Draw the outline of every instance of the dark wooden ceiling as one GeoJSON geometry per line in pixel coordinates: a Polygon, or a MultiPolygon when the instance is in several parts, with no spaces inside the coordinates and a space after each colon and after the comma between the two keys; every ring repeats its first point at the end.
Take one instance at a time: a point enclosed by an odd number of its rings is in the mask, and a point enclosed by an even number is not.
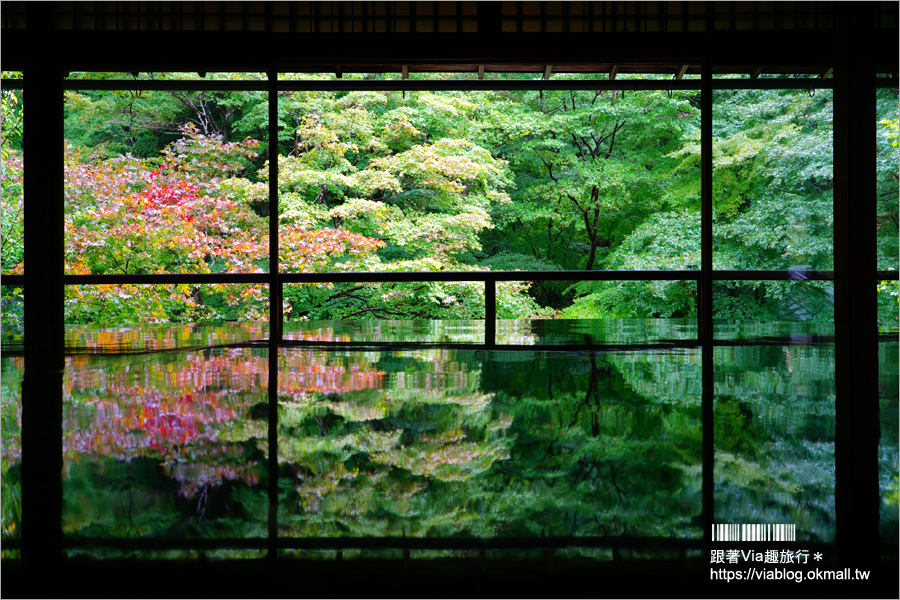
{"type": "Polygon", "coordinates": [[[827,76],[834,65],[834,49],[846,33],[841,15],[865,5],[868,43],[875,45],[879,71],[897,73],[898,2],[204,2],[3,2],[0,7],[3,70],[16,70],[46,54],[43,63],[67,70],[156,71],[278,70],[295,72],[378,73],[538,73],[546,78],[561,73],[601,73],[610,78],[635,73],[675,78],[697,74],[705,60],[713,63],[713,73],[763,76],[767,74],[827,76]]]}
{"type": "MultiPolygon", "coordinates": [[[[771,1],[767,2],[686,2],[664,1],[612,2],[235,2],[42,2],[40,12],[53,30],[93,30],[264,31],[274,33],[475,33],[488,27],[494,32],[544,33],[695,32],[714,30],[826,30],[834,28],[834,2],[771,1]]],[[[2,29],[21,29],[29,25],[26,2],[4,1],[2,5],[2,29]]],[[[898,24],[897,2],[876,2],[874,14],[876,28],[896,28],[898,24]]]]}

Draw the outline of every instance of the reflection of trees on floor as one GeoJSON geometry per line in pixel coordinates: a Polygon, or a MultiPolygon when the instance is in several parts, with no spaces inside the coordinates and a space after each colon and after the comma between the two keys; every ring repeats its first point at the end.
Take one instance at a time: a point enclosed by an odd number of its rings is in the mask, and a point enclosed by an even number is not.
{"type": "MultiPolygon", "coordinates": [[[[602,352],[496,351],[454,349],[364,350],[287,347],[278,351],[278,531],[281,536],[529,537],[614,535],[700,537],[701,526],[700,350],[695,348],[602,352]]],[[[223,347],[147,354],[69,356],[65,379],[65,532],[90,537],[266,537],[268,513],[269,366],[266,347],[223,347]]],[[[716,507],[731,522],[791,522],[810,540],[833,540],[833,347],[815,343],[808,345],[749,345],[716,349],[716,507]]],[[[3,357],[4,537],[15,538],[18,463],[17,380],[23,366],[21,357],[3,357]]]]}

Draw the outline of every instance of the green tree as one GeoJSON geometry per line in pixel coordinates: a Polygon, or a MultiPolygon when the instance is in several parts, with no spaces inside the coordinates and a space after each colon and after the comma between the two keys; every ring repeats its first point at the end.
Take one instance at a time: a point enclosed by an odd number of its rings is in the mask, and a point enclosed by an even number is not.
{"type": "MultiPolygon", "coordinates": [[[[498,228],[484,234],[486,255],[481,262],[502,268],[515,268],[516,263],[539,269],[598,269],[634,268],[612,258],[625,239],[653,215],[695,206],[700,196],[684,185],[685,174],[675,169],[678,159],[671,156],[699,126],[698,114],[688,93],[616,91],[495,92],[478,103],[485,116],[479,122],[482,137],[490,142],[499,156],[509,160],[515,179],[512,203],[496,207],[492,214],[498,228]]],[[[546,303],[560,309],[570,304],[574,288],[559,284],[543,284],[536,291],[546,303]]],[[[596,286],[579,287],[579,295],[589,294],[596,286]]]]}
{"type": "MultiPolygon", "coordinates": [[[[87,91],[67,91],[65,95],[65,124],[67,141],[82,150],[91,149],[91,153],[101,158],[110,158],[126,153],[152,159],[169,144],[181,138],[181,128],[191,125],[202,135],[233,141],[249,137],[265,141],[267,137],[267,105],[265,92],[202,91],[145,91],[139,90],[87,91]]],[[[160,80],[176,79],[201,80],[197,73],[141,73],[125,76],[135,80],[141,79],[160,80]]],[[[72,77],[79,79],[123,79],[123,73],[72,73],[72,77]]],[[[203,80],[227,80],[243,75],[231,73],[209,73],[203,80]]]]}
{"type": "MultiPolygon", "coordinates": [[[[470,254],[481,249],[480,233],[493,227],[490,208],[510,201],[505,189],[509,186],[507,164],[469,138],[477,106],[462,94],[349,92],[292,94],[282,103],[298,125],[292,151],[279,163],[280,219],[284,225],[312,230],[329,226],[380,240],[384,246],[363,265],[336,265],[339,270],[351,271],[360,268],[383,272],[473,270],[487,268],[470,263],[470,254]]],[[[483,284],[479,283],[428,283],[367,284],[299,287],[290,292],[291,317],[326,318],[484,318],[483,284]]],[[[498,286],[500,313],[505,318],[532,316],[539,308],[522,295],[523,286],[510,283],[498,286]]],[[[282,242],[288,253],[292,245],[282,242]]]]}
{"type": "MultiPolygon", "coordinates": [[[[601,90],[509,92],[283,92],[279,98],[279,207],[281,268],[290,271],[383,271],[611,269],[696,269],[699,265],[700,155],[698,97],[687,92],[601,90]]],[[[160,268],[198,272],[265,269],[266,216],[269,212],[266,155],[237,151],[240,133],[265,132],[265,93],[91,93],[68,96],[67,126],[80,164],[99,170],[70,190],[69,206],[78,263],[94,273],[160,268]],[[165,193],[176,194],[163,213],[135,218],[136,204],[165,193]],[[199,230],[186,219],[161,223],[189,205],[206,216],[199,230]],[[88,231],[102,227],[99,246],[90,245],[88,231]],[[119,231],[128,225],[150,227],[149,234],[119,231]],[[166,181],[148,181],[154,167],[166,181]],[[90,194],[112,199],[97,203],[90,194]],[[80,184],[91,193],[77,196],[80,184]]],[[[716,92],[714,122],[714,258],[716,269],[831,269],[831,93],[749,90],[716,92]]],[[[692,282],[503,283],[497,287],[500,317],[686,317],[696,314],[692,282]]],[[[285,290],[288,318],[483,318],[482,283],[381,283],[291,286],[285,290]]],[[[760,282],[717,286],[715,311],[719,317],[830,319],[830,289],[828,284],[803,284],[814,305],[800,308],[796,285],[760,282]]],[[[896,203],[890,201],[897,174],[889,153],[879,155],[879,261],[896,258],[896,203]]],[[[17,179],[6,177],[4,201],[12,207],[17,179]]],[[[16,262],[15,242],[4,246],[4,265],[16,262]]],[[[15,229],[15,210],[7,210],[3,229],[15,229]]],[[[252,301],[255,314],[265,314],[260,292],[252,301]]],[[[889,135],[893,124],[889,111],[880,126],[889,135]]]]}
{"type": "MultiPolygon", "coordinates": [[[[832,158],[831,93],[825,92],[774,91],[722,91],[714,97],[713,184],[714,232],[713,258],[716,269],[832,269],[832,158]]],[[[699,131],[695,129],[687,133],[684,145],[666,156],[679,161],[670,171],[680,176],[673,179],[669,197],[682,197],[681,208],[652,215],[610,253],[609,265],[619,268],[663,268],[690,269],[699,267],[699,213],[689,200],[700,198],[700,154],[699,131]]],[[[756,282],[741,284],[723,283],[714,289],[714,312],[719,318],[832,320],[831,285],[825,282],[805,282],[802,288],[781,282],[756,282]]],[[[624,282],[579,285],[579,289],[588,295],[576,301],[570,316],[685,316],[696,314],[693,286],[680,282],[624,282]]]]}
{"type": "MultiPolygon", "coordinates": [[[[896,270],[900,261],[900,244],[898,244],[898,228],[900,224],[898,217],[898,184],[900,156],[898,146],[898,93],[896,89],[879,89],[876,95],[876,106],[878,123],[876,128],[877,206],[878,269],[896,270]]],[[[898,327],[898,300],[900,300],[900,284],[894,281],[878,283],[879,325],[898,327]]]]}

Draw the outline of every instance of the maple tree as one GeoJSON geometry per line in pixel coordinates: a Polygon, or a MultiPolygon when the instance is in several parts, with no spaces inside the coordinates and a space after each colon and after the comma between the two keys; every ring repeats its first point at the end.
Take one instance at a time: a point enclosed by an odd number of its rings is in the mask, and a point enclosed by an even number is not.
{"type": "MultiPolygon", "coordinates": [[[[228,175],[241,167],[233,164],[235,157],[253,155],[257,143],[252,140],[229,144],[198,134],[193,128],[185,127],[185,137],[171,146],[158,159],[140,159],[128,155],[102,161],[83,160],[80,151],[66,145],[66,272],[75,274],[261,272],[266,263],[267,243],[264,221],[244,204],[223,192],[221,185],[228,175]]],[[[129,322],[203,319],[213,316],[200,299],[198,286],[172,285],[79,286],[67,288],[67,320],[75,322],[129,322]]],[[[225,302],[235,303],[240,295],[228,294],[225,302]]]]}
{"type": "MultiPolygon", "coordinates": [[[[66,145],[66,271],[71,274],[262,272],[268,267],[268,221],[254,209],[253,198],[245,193],[251,182],[238,176],[243,169],[242,160],[256,157],[257,141],[223,142],[221,138],[201,134],[191,125],[182,128],[182,138],[165,148],[159,157],[144,159],[126,155],[104,160],[85,160],[79,150],[66,145]]],[[[68,286],[65,311],[69,322],[120,322],[191,321],[230,318],[257,320],[268,318],[267,296],[262,286],[240,285],[134,285],[68,286]]],[[[328,270],[337,260],[368,256],[380,246],[380,242],[348,231],[330,228],[310,230],[300,226],[285,226],[281,233],[289,244],[281,256],[282,268],[303,271],[328,270]]]]}
{"type": "Polygon", "coordinates": [[[20,152],[10,149],[0,159],[0,193],[3,199],[0,236],[0,260],[2,260],[2,269],[4,273],[13,273],[22,271],[24,231],[23,161],[20,152]]]}
{"type": "MultiPolygon", "coordinates": [[[[4,274],[21,274],[24,254],[24,180],[23,161],[24,91],[4,87],[0,92],[0,270],[4,274]]],[[[1,286],[0,294],[0,318],[4,324],[21,324],[24,317],[24,296],[22,288],[1,286]]],[[[22,78],[21,72],[2,71],[2,78],[22,78]]]]}

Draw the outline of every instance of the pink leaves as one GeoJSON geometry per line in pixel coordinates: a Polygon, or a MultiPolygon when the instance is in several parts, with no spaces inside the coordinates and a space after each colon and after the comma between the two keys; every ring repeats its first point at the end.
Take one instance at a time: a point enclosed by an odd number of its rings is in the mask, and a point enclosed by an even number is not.
{"type": "MultiPolygon", "coordinates": [[[[253,268],[251,262],[263,259],[267,253],[266,221],[230,198],[213,196],[209,182],[196,179],[199,173],[188,170],[170,155],[155,168],[148,161],[135,159],[82,163],[78,155],[67,148],[66,172],[67,192],[67,246],[69,263],[85,265],[94,273],[174,272],[209,272],[212,260],[225,259],[225,270],[253,268]]],[[[208,165],[215,163],[215,152],[211,152],[208,165]]]]}
{"type": "Polygon", "coordinates": [[[283,226],[281,230],[282,236],[282,247],[281,258],[284,269],[300,271],[320,270],[337,259],[345,256],[364,257],[384,246],[383,241],[340,229],[307,230],[296,226],[283,226]]]}

